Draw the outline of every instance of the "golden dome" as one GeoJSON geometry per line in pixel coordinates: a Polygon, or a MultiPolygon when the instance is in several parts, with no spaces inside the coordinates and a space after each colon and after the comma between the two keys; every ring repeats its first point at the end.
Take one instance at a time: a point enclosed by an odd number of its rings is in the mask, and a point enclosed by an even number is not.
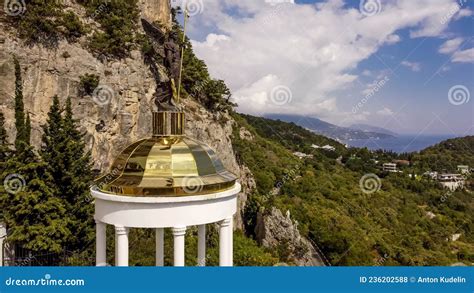
{"type": "MultiPolygon", "coordinates": [[[[176,135],[175,130],[162,136],[157,129],[159,117],[154,115],[154,137],[138,141],[127,147],[115,160],[110,173],[96,180],[99,190],[103,192],[119,195],[130,196],[158,197],[203,195],[232,188],[237,178],[234,174],[226,170],[214,151],[208,146],[198,141],[182,135],[176,135]]],[[[182,130],[185,127],[177,127],[182,130]]]]}

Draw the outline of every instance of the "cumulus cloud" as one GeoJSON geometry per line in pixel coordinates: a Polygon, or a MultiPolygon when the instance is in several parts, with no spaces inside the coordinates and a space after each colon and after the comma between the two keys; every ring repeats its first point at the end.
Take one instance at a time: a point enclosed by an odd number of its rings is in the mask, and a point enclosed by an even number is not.
{"type": "Polygon", "coordinates": [[[415,62],[403,61],[402,60],[401,65],[402,65],[406,67],[415,72],[419,72],[421,70],[421,66],[420,63],[415,62]]]}
{"type": "Polygon", "coordinates": [[[383,116],[390,116],[394,115],[394,112],[390,109],[386,107],[384,107],[384,108],[378,111],[377,112],[378,115],[383,116]]]}
{"type": "Polygon", "coordinates": [[[398,43],[401,39],[398,35],[395,34],[387,36],[386,41],[387,44],[393,44],[398,43]]]}
{"type": "Polygon", "coordinates": [[[464,51],[458,51],[453,54],[452,59],[453,62],[464,63],[474,63],[474,48],[470,48],[472,49],[462,50],[464,51]]]}
{"type": "Polygon", "coordinates": [[[441,46],[439,49],[439,53],[445,54],[449,54],[454,52],[458,50],[461,44],[463,43],[464,39],[459,37],[447,41],[441,45],[441,46]]]}
{"type": "MultiPolygon", "coordinates": [[[[340,91],[348,88],[360,77],[355,73],[360,62],[369,58],[383,46],[392,44],[402,41],[396,32],[403,29],[409,29],[411,38],[424,37],[435,37],[443,34],[449,23],[442,21],[456,0],[382,1],[380,12],[371,16],[364,15],[357,8],[349,7],[343,0],[331,0],[315,4],[273,3],[251,0],[205,0],[202,14],[192,17],[191,33],[196,54],[206,62],[212,75],[217,78],[224,79],[230,87],[239,106],[240,111],[257,114],[273,112],[289,112],[320,116],[329,119],[346,115],[339,107],[349,103],[344,95],[339,95],[340,91]],[[277,86],[283,86],[291,89],[292,99],[287,104],[279,105],[272,103],[271,95],[272,89],[277,86]]],[[[412,70],[418,68],[412,64],[412,70]]],[[[458,60],[466,59],[461,56],[458,60]]]]}
{"type": "Polygon", "coordinates": [[[463,45],[464,39],[459,37],[454,39],[449,40],[442,44],[440,48],[439,47],[439,52],[443,54],[452,54],[451,61],[457,63],[474,63],[474,48],[464,50],[460,50],[462,43],[463,45]]]}

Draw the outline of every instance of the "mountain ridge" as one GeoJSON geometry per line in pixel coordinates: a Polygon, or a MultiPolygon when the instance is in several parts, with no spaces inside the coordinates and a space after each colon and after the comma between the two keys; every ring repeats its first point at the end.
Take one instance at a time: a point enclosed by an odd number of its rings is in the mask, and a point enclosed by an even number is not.
{"type": "Polygon", "coordinates": [[[387,134],[395,137],[399,135],[399,134],[387,129],[383,128],[384,127],[379,127],[367,124],[359,123],[355,123],[357,124],[353,124],[348,127],[349,128],[362,131],[369,132],[373,132],[387,134]]]}
{"type": "Polygon", "coordinates": [[[370,131],[364,131],[345,127],[341,127],[324,121],[320,119],[316,118],[298,115],[284,114],[268,114],[263,117],[275,120],[279,120],[287,122],[292,122],[315,133],[323,135],[334,139],[341,140],[364,139],[378,139],[393,138],[394,136],[389,134],[370,131]]]}

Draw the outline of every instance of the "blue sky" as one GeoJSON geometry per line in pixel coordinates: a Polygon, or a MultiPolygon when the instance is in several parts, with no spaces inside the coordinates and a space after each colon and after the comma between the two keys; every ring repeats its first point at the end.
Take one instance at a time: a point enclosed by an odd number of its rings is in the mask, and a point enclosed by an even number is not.
{"type": "Polygon", "coordinates": [[[474,133],[474,1],[454,0],[387,1],[379,0],[345,1],[341,0],[316,1],[298,0],[294,3],[290,0],[205,0],[187,0],[197,5],[192,6],[189,33],[197,55],[206,61],[213,76],[224,79],[231,89],[239,111],[256,115],[271,113],[289,113],[315,117],[343,126],[361,123],[384,127],[399,133],[428,135],[433,134],[466,135],[474,133]]]}

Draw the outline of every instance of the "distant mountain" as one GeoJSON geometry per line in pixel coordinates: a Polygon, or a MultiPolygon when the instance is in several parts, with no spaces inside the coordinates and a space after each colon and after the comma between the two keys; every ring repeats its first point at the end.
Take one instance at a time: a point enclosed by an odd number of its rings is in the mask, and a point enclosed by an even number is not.
{"type": "Polygon", "coordinates": [[[257,133],[262,137],[274,141],[295,152],[297,151],[304,152],[310,152],[315,149],[311,145],[323,146],[328,145],[335,148],[335,154],[340,154],[346,150],[345,146],[339,142],[326,136],[317,134],[294,123],[290,123],[279,120],[275,120],[243,114],[238,114],[242,117],[251,125],[252,125],[257,133]]]}
{"type": "Polygon", "coordinates": [[[366,131],[342,127],[320,120],[320,119],[297,115],[279,114],[269,114],[265,116],[266,118],[288,122],[292,122],[300,126],[319,134],[332,138],[340,140],[361,139],[382,139],[391,138],[395,136],[386,133],[370,131],[366,131]]]}
{"type": "Polygon", "coordinates": [[[367,132],[372,132],[381,133],[393,136],[398,136],[398,134],[387,129],[366,124],[360,124],[362,123],[358,124],[352,124],[349,128],[356,130],[367,132]]]}

